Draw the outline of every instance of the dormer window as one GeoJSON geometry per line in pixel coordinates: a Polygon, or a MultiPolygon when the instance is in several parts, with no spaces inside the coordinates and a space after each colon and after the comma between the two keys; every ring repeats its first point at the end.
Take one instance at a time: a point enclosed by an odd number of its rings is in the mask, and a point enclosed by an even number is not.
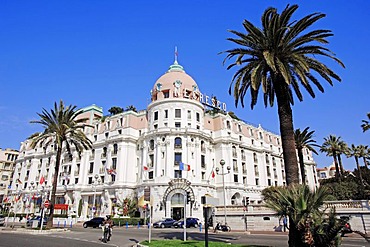
{"type": "Polygon", "coordinates": [[[164,98],[169,98],[169,94],[170,96],[169,90],[165,90],[167,91],[163,91],[163,94],[164,98]]]}

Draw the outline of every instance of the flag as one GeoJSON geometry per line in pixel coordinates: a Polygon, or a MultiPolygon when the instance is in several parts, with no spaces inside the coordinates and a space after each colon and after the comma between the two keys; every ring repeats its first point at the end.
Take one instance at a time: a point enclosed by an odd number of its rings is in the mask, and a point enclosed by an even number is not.
{"type": "Polygon", "coordinates": [[[212,175],[211,175],[213,179],[215,177],[215,173],[216,172],[212,171],[212,175]]]}
{"type": "Polygon", "coordinates": [[[179,170],[190,171],[190,165],[186,164],[185,164],[182,162],[180,162],[179,168],[181,169],[179,170]]]}
{"type": "Polygon", "coordinates": [[[20,184],[22,184],[22,181],[19,179],[17,179],[16,182],[20,184]]]}
{"type": "Polygon", "coordinates": [[[45,181],[45,179],[43,175],[42,175],[40,179],[40,180],[39,184],[42,185],[45,181]]]}
{"type": "Polygon", "coordinates": [[[116,175],[116,171],[114,169],[110,169],[106,168],[108,174],[111,175],[116,175]]]}
{"type": "Polygon", "coordinates": [[[146,166],[143,167],[144,171],[147,171],[149,168],[146,166]]]}

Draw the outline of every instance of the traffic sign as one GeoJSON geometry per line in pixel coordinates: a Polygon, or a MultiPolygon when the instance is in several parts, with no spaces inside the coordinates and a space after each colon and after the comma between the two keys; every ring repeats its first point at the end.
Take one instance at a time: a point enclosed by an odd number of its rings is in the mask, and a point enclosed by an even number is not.
{"type": "Polygon", "coordinates": [[[44,205],[47,209],[48,208],[50,204],[48,200],[47,199],[44,203],[44,205]]]}

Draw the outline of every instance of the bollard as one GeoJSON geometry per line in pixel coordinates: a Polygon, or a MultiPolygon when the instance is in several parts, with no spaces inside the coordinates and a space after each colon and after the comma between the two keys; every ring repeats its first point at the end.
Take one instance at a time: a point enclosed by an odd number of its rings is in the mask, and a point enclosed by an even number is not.
{"type": "Polygon", "coordinates": [[[126,222],[126,229],[128,229],[128,222],[126,222]]]}
{"type": "Polygon", "coordinates": [[[66,228],[66,219],[64,222],[64,228],[66,228]]]}
{"type": "Polygon", "coordinates": [[[140,227],[140,223],[138,222],[137,228],[139,229],[140,227]]]}
{"type": "Polygon", "coordinates": [[[200,222],[199,227],[201,233],[202,230],[202,224],[200,222]]]}
{"type": "Polygon", "coordinates": [[[72,219],[70,223],[70,228],[72,228],[72,219]]]}

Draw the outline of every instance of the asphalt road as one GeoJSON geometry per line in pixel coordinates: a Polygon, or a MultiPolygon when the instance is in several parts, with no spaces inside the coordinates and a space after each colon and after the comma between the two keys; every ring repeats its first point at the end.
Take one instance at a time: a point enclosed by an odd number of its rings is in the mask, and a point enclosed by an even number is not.
{"type": "MultiPolygon", "coordinates": [[[[45,246],[68,247],[87,246],[91,247],[100,246],[114,246],[127,247],[132,246],[140,241],[148,239],[148,228],[138,228],[114,228],[112,239],[109,243],[105,244],[100,241],[101,233],[101,229],[83,228],[74,228],[67,232],[56,232],[45,234],[32,234],[23,232],[19,230],[15,232],[0,230],[0,247],[10,246],[15,247],[19,246],[36,247],[45,246]]],[[[209,232],[209,241],[218,241],[227,242],[231,244],[240,244],[266,246],[284,247],[288,246],[287,242],[288,238],[286,234],[282,233],[258,233],[247,234],[239,232],[221,233],[217,233],[209,232]]],[[[152,229],[152,239],[184,239],[184,234],[182,229],[152,229]]],[[[341,246],[354,247],[370,246],[363,238],[345,237],[341,246]]],[[[187,229],[187,239],[201,240],[204,241],[204,231],[200,232],[199,229],[187,229]]]]}

